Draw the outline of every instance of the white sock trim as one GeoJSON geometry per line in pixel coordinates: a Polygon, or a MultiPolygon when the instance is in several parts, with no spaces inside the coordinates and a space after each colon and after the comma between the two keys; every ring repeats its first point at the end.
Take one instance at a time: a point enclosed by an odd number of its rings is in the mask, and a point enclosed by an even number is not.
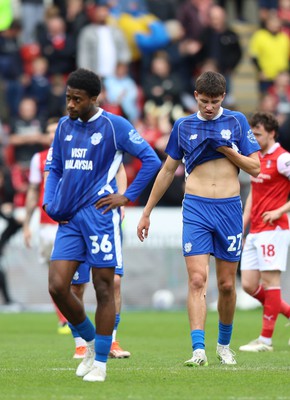
{"type": "Polygon", "coordinates": [[[95,367],[98,367],[102,370],[106,372],[106,363],[104,362],[102,362],[95,360],[93,364],[95,367]]]}

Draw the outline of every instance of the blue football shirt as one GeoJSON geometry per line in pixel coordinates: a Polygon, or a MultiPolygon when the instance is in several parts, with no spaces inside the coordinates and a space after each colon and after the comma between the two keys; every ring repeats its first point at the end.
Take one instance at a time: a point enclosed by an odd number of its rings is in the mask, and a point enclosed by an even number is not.
{"type": "Polygon", "coordinates": [[[216,150],[217,147],[224,146],[228,146],[233,148],[241,154],[247,156],[259,150],[260,147],[250,127],[246,118],[242,113],[225,109],[221,107],[220,111],[214,120],[206,120],[197,113],[178,119],[175,123],[172,130],[165,152],[176,160],[183,160],[185,164],[186,174],[190,174],[196,166],[210,160],[227,157],[216,150]]]}
{"type": "Polygon", "coordinates": [[[93,204],[106,195],[117,192],[117,188],[115,176],[122,161],[124,151],[142,160],[142,166],[134,180],[124,194],[129,200],[134,201],[154,176],[160,167],[161,163],[155,152],[146,141],[142,138],[131,124],[124,118],[107,112],[100,108],[97,113],[89,121],[73,120],[67,116],[60,119],[52,146],[47,157],[46,168],[49,172],[44,195],[44,202],[48,214],[55,220],[68,220],[80,209],[93,204]]]}

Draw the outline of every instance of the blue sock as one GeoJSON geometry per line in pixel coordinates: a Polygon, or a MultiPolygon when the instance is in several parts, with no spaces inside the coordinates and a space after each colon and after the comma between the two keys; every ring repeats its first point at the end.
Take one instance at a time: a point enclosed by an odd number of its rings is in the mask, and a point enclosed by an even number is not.
{"type": "Polygon", "coordinates": [[[95,354],[96,352],[95,360],[98,361],[103,362],[107,362],[109,352],[110,352],[112,341],[112,335],[107,336],[103,335],[96,334],[95,337],[95,354]]]}
{"type": "Polygon", "coordinates": [[[118,330],[117,329],[120,322],[121,317],[119,313],[116,313],[115,321],[114,330],[118,330]]]}
{"type": "Polygon", "coordinates": [[[74,338],[79,337],[80,337],[80,335],[74,325],[72,325],[69,321],[68,324],[71,330],[72,334],[72,335],[74,338]]]}
{"type": "Polygon", "coordinates": [[[219,321],[219,327],[218,325],[219,330],[218,337],[218,344],[223,345],[229,345],[231,339],[233,327],[233,324],[224,324],[219,321]]]}
{"type": "Polygon", "coordinates": [[[86,315],[86,319],[81,323],[77,325],[73,326],[77,332],[78,332],[80,337],[87,341],[92,341],[95,337],[95,328],[94,326],[88,317],[86,315]]]}
{"type": "Polygon", "coordinates": [[[192,330],[191,332],[192,346],[193,350],[201,349],[205,349],[205,334],[204,330],[200,330],[196,329],[198,330],[192,330]]]}

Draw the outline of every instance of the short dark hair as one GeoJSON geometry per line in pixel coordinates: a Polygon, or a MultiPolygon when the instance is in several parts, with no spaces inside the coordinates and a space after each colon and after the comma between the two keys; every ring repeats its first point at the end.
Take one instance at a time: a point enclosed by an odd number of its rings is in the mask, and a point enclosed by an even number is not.
{"type": "Polygon", "coordinates": [[[101,90],[101,80],[98,75],[91,71],[83,68],[79,68],[71,73],[68,77],[67,82],[67,86],[69,86],[75,89],[78,89],[86,91],[89,96],[92,97],[96,97],[100,94],[101,90]]]}
{"type": "Polygon", "coordinates": [[[272,113],[268,112],[264,112],[258,111],[251,116],[249,120],[249,124],[251,127],[255,127],[259,125],[262,125],[267,132],[275,131],[275,138],[276,138],[278,134],[279,126],[278,122],[276,118],[272,113]]]}
{"type": "Polygon", "coordinates": [[[204,94],[210,97],[215,97],[220,96],[224,94],[226,90],[226,81],[223,75],[217,72],[209,71],[207,71],[203,73],[197,78],[195,87],[196,91],[200,94],[204,94]]]}

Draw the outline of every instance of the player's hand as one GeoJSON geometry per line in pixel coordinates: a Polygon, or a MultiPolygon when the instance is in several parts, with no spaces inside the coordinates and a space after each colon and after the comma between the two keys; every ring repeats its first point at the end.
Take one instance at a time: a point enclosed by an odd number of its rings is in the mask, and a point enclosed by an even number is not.
{"type": "Polygon", "coordinates": [[[102,214],[106,214],[109,210],[124,206],[129,202],[129,199],[123,195],[119,194],[120,193],[116,193],[114,194],[109,194],[109,195],[98,200],[95,206],[98,209],[105,207],[106,207],[102,212],[102,214]]]}
{"type": "Polygon", "coordinates": [[[230,151],[234,150],[235,152],[240,153],[240,151],[238,147],[237,147],[235,143],[230,143],[232,142],[227,141],[227,145],[222,145],[217,147],[216,150],[217,151],[225,155],[230,151]],[[230,150],[231,149],[233,150],[230,150]]]}
{"type": "Polygon", "coordinates": [[[216,151],[221,152],[219,153],[225,154],[228,148],[227,146],[220,146],[216,148],[216,151]]]}
{"type": "Polygon", "coordinates": [[[42,208],[43,208],[43,209],[52,220],[53,218],[53,220],[61,225],[68,224],[69,221],[61,221],[57,220],[50,215],[47,211],[48,204],[44,204],[42,208]]]}
{"type": "Polygon", "coordinates": [[[262,218],[264,223],[270,223],[268,224],[273,225],[273,221],[274,221],[278,219],[284,214],[277,210],[273,210],[271,211],[267,211],[262,214],[262,218]]]}
{"type": "Polygon", "coordinates": [[[141,242],[143,242],[145,238],[147,238],[150,225],[150,220],[149,216],[144,216],[144,214],[141,218],[137,227],[137,235],[141,242]]]}

